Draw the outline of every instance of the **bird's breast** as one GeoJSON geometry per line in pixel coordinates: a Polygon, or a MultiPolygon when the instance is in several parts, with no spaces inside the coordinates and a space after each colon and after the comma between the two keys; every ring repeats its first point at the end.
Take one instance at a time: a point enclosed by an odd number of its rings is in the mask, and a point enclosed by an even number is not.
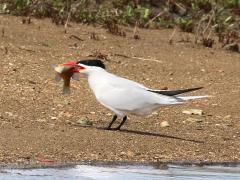
{"type": "Polygon", "coordinates": [[[91,89],[95,95],[97,99],[99,98],[101,94],[105,92],[107,89],[107,84],[106,80],[102,79],[104,78],[95,77],[91,77],[91,75],[88,79],[89,85],[91,89]]]}

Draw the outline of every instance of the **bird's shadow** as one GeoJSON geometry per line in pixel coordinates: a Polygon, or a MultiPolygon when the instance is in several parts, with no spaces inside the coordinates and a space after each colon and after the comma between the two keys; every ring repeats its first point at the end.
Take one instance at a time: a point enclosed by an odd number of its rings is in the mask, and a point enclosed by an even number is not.
{"type": "MultiPolygon", "coordinates": [[[[131,134],[135,134],[149,136],[159,137],[166,138],[181,140],[190,142],[199,143],[205,143],[202,141],[192,139],[188,139],[175,136],[168,135],[157,133],[149,132],[141,131],[133,130],[121,129],[123,130],[118,130],[118,132],[122,132],[131,134]]],[[[109,131],[115,131],[114,129],[108,130],[105,128],[97,127],[97,129],[99,129],[109,131]]]]}

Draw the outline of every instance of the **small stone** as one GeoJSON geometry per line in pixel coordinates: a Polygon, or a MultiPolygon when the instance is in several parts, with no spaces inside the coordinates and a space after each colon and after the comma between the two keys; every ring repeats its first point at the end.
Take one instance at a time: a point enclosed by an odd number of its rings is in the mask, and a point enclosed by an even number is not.
{"type": "Polygon", "coordinates": [[[122,156],[126,155],[126,152],[122,151],[123,152],[120,152],[121,157],[122,156]]]}
{"type": "Polygon", "coordinates": [[[51,120],[57,120],[57,117],[51,116],[51,118],[50,116],[51,120]]]}
{"type": "Polygon", "coordinates": [[[108,116],[112,116],[112,114],[110,113],[105,114],[108,116]]]}
{"type": "Polygon", "coordinates": [[[200,119],[193,118],[189,117],[191,118],[187,118],[186,121],[189,122],[202,122],[204,120],[200,119]]]}
{"type": "Polygon", "coordinates": [[[92,114],[94,114],[92,115],[96,114],[96,113],[92,111],[92,112],[89,113],[92,114]]]}
{"type": "Polygon", "coordinates": [[[87,119],[81,119],[77,121],[76,122],[76,123],[84,126],[92,126],[93,124],[93,122],[87,119]]]}
{"type": "Polygon", "coordinates": [[[152,115],[158,115],[158,113],[157,112],[153,112],[152,115]]]}
{"type": "Polygon", "coordinates": [[[182,113],[192,115],[201,115],[199,116],[203,115],[203,110],[197,109],[190,109],[188,110],[183,110],[182,113]]]}
{"type": "Polygon", "coordinates": [[[169,121],[164,121],[160,123],[160,127],[164,128],[165,127],[169,127],[170,126],[168,122],[169,121]]]}

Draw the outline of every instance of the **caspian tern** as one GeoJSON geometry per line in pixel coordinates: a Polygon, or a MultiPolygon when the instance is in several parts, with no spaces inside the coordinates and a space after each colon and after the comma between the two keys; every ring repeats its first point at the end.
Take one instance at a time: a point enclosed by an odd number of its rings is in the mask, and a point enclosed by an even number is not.
{"type": "Polygon", "coordinates": [[[179,94],[197,90],[203,88],[201,87],[178,90],[160,90],[152,89],[148,88],[143,85],[128,79],[120,77],[110,73],[105,70],[105,66],[101,60],[81,60],[81,61],[65,63],[70,65],[75,66],[78,72],[88,78],[88,82],[90,87],[96,98],[101,104],[115,113],[112,119],[107,128],[109,130],[119,130],[126,121],[128,115],[132,115],[143,116],[149,115],[155,110],[162,106],[169,105],[182,104],[187,101],[197,99],[208,97],[206,96],[179,96],[179,94]],[[115,128],[111,128],[113,124],[118,117],[122,117],[122,122],[115,128]]]}

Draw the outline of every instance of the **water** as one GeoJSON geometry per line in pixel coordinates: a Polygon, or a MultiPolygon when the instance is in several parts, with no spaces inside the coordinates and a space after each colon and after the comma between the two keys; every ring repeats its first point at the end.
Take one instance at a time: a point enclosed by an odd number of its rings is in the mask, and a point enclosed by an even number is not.
{"type": "Polygon", "coordinates": [[[200,180],[240,180],[240,166],[235,167],[203,166],[202,167],[196,166],[182,166],[168,165],[168,168],[164,169],[157,169],[151,166],[99,166],[81,165],[77,165],[72,167],[59,168],[25,169],[0,169],[0,180],[22,180],[20,179],[29,180],[69,180],[67,179],[76,180],[113,180],[111,179],[117,180],[128,179],[141,180],[148,179],[155,180],[159,179],[166,180],[187,180],[191,179],[200,180]]]}

